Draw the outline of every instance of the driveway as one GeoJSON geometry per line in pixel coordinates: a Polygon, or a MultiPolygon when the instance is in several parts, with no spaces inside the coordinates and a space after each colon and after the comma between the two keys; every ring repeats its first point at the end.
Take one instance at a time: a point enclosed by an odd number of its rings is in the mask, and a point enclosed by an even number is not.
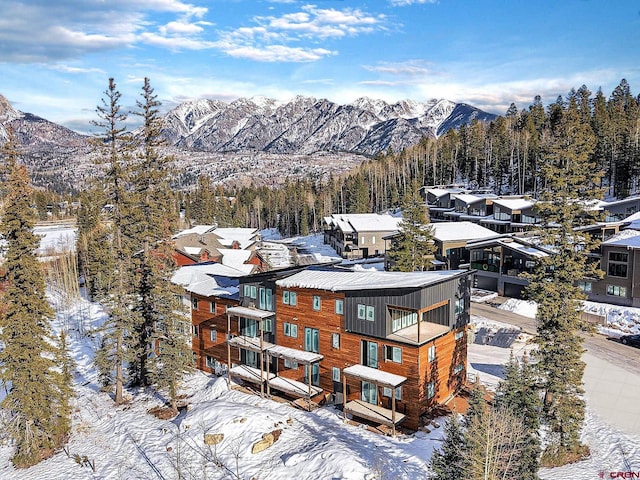
{"type": "MultiPolygon", "coordinates": [[[[630,434],[640,435],[640,349],[627,346],[598,334],[590,335],[584,334],[584,341],[585,352],[582,358],[586,364],[584,378],[585,397],[589,408],[609,424],[630,434]]],[[[471,314],[488,319],[519,326],[527,333],[535,333],[536,325],[535,319],[525,317],[484,304],[471,303],[471,314]]]]}

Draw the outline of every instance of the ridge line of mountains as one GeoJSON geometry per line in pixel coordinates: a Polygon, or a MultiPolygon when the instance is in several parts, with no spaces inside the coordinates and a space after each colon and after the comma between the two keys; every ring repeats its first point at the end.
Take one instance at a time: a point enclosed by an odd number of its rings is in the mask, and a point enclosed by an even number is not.
{"type": "MultiPolygon", "coordinates": [[[[474,120],[489,121],[496,119],[495,115],[466,104],[434,99],[424,102],[405,100],[394,103],[363,97],[349,104],[341,105],[325,99],[298,96],[287,103],[263,97],[241,98],[229,103],[207,99],[184,102],[164,115],[162,132],[173,155],[184,160],[189,157],[201,160],[209,154],[218,159],[230,154],[255,155],[285,155],[302,156],[335,154],[357,156],[372,156],[390,149],[396,152],[416,144],[424,137],[437,137],[452,128],[457,128],[474,120]]],[[[0,143],[7,141],[6,127],[10,126],[32,172],[38,173],[58,171],[65,168],[81,173],[83,164],[90,161],[89,136],[81,134],[32,114],[18,111],[0,94],[0,143]]],[[[63,172],[63,176],[75,173],[63,172]]],[[[69,178],[70,183],[78,183],[69,178]]]]}

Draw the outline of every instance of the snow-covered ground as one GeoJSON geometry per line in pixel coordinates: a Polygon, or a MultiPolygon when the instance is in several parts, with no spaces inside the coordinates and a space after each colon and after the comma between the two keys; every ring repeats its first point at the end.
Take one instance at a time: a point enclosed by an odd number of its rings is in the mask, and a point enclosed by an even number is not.
{"type": "MultiPolygon", "coordinates": [[[[90,332],[104,321],[105,315],[100,306],[80,299],[70,302],[51,296],[57,314],[54,326],[56,330],[67,329],[71,352],[76,361],[73,429],[66,450],[27,470],[15,470],[10,463],[11,445],[0,446],[0,479],[22,480],[91,479],[222,479],[416,479],[427,478],[429,457],[442,441],[442,427],[392,438],[343,422],[341,412],[328,405],[310,413],[282,403],[228,388],[225,379],[197,372],[189,376],[183,389],[190,408],[172,421],[160,420],[148,413],[149,409],[163,404],[164,399],[146,392],[128,392],[129,402],[116,408],[109,394],[100,391],[92,361],[98,339],[90,332]],[[251,454],[252,445],[273,430],[281,430],[278,440],[267,451],[251,454]],[[204,434],[225,434],[222,442],[215,447],[204,444],[204,434]]],[[[591,457],[583,462],[554,469],[544,469],[539,473],[542,480],[596,479],[602,471],[603,478],[609,478],[610,472],[640,471],[640,438],[625,434],[609,425],[589,407],[582,438],[591,448],[591,457]]],[[[472,320],[477,335],[485,335],[489,344],[469,344],[469,372],[474,373],[490,388],[495,388],[502,375],[502,367],[512,350],[517,357],[532,349],[529,336],[514,331],[514,327],[474,316],[472,320]]],[[[637,329],[636,312],[616,307],[607,310],[608,317],[617,328],[637,329]]],[[[533,306],[522,302],[508,302],[502,307],[530,317],[533,306]]],[[[318,238],[303,241],[311,249],[318,238]]],[[[377,268],[365,264],[358,268],[377,268]]]]}
{"type": "MultiPolygon", "coordinates": [[[[582,306],[585,312],[603,316],[606,324],[597,326],[599,332],[606,335],[617,336],[636,333],[640,333],[640,308],[628,307],[624,307],[615,305],[585,301],[582,306]]],[[[537,306],[534,302],[510,298],[497,308],[509,311],[531,318],[535,318],[537,310],[537,306]]]]}
{"type": "Polygon", "coordinates": [[[147,413],[150,408],[163,404],[163,399],[145,392],[128,392],[129,402],[116,408],[109,394],[100,391],[92,360],[97,341],[89,332],[104,321],[105,315],[99,305],[79,300],[72,305],[50,296],[57,311],[54,329],[67,328],[71,352],[77,363],[75,378],[76,398],[74,402],[73,429],[66,450],[26,470],[15,470],[10,463],[11,445],[0,446],[0,478],[20,480],[89,479],[178,479],[177,468],[185,479],[221,479],[225,478],[258,479],[407,479],[424,478],[432,451],[442,440],[442,429],[391,438],[342,422],[342,413],[328,405],[310,413],[282,403],[228,388],[225,379],[197,372],[189,376],[183,389],[190,405],[188,410],[172,421],[160,420],[147,413]],[[251,454],[252,445],[273,430],[282,430],[279,438],[272,447],[260,453],[251,454]],[[225,437],[217,447],[204,445],[204,433],[222,433],[225,437]]]}

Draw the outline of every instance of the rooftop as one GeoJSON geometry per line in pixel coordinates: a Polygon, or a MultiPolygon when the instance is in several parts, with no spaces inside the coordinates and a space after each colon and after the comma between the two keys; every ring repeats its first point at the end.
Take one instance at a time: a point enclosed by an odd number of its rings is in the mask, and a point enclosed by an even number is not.
{"type": "Polygon", "coordinates": [[[465,273],[467,272],[462,270],[415,272],[393,272],[368,270],[362,271],[356,271],[333,269],[307,269],[286,278],[276,281],[276,285],[285,288],[305,288],[332,291],[347,291],[398,288],[416,288],[441,282],[465,273]]]}
{"type": "Polygon", "coordinates": [[[475,223],[466,221],[460,222],[439,222],[431,224],[434,238],[441,241],[466,240],[477,240],[495,237],[498,235],[496,232],[481,226],[475,223]]]}

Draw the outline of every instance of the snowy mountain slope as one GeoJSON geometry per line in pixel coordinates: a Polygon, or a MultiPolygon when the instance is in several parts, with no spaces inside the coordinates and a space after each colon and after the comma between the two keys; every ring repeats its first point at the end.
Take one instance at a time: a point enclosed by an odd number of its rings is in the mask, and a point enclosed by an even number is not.
{"type": "Polygon", "coordinates": [[[175,145],[202,151],[225,152],[254,150],[272,153],[299,153],[306,154],[323,151],[346,152],[373,155],[390,147],[396,151],[414,144],[425,136],[434,137],[469,122],[475,118],[491,121],[495,116],[466,105],[460,105],[447,100],[432,100],[425,102],[405,100],[390,104],[384,101],[363,97],[348,105],[341,105],[325,99],[298,96],[289,102],[280,105],[274,100],[261,97],[254,99],[239,99],[228,104],[217,102],[215,112],[203,113],[201,101],[181,105],[166,115],[164,132],[168,140],[175,145]],[[197,122],[187,121],[193,118],[203,119],[197,122]]]}

